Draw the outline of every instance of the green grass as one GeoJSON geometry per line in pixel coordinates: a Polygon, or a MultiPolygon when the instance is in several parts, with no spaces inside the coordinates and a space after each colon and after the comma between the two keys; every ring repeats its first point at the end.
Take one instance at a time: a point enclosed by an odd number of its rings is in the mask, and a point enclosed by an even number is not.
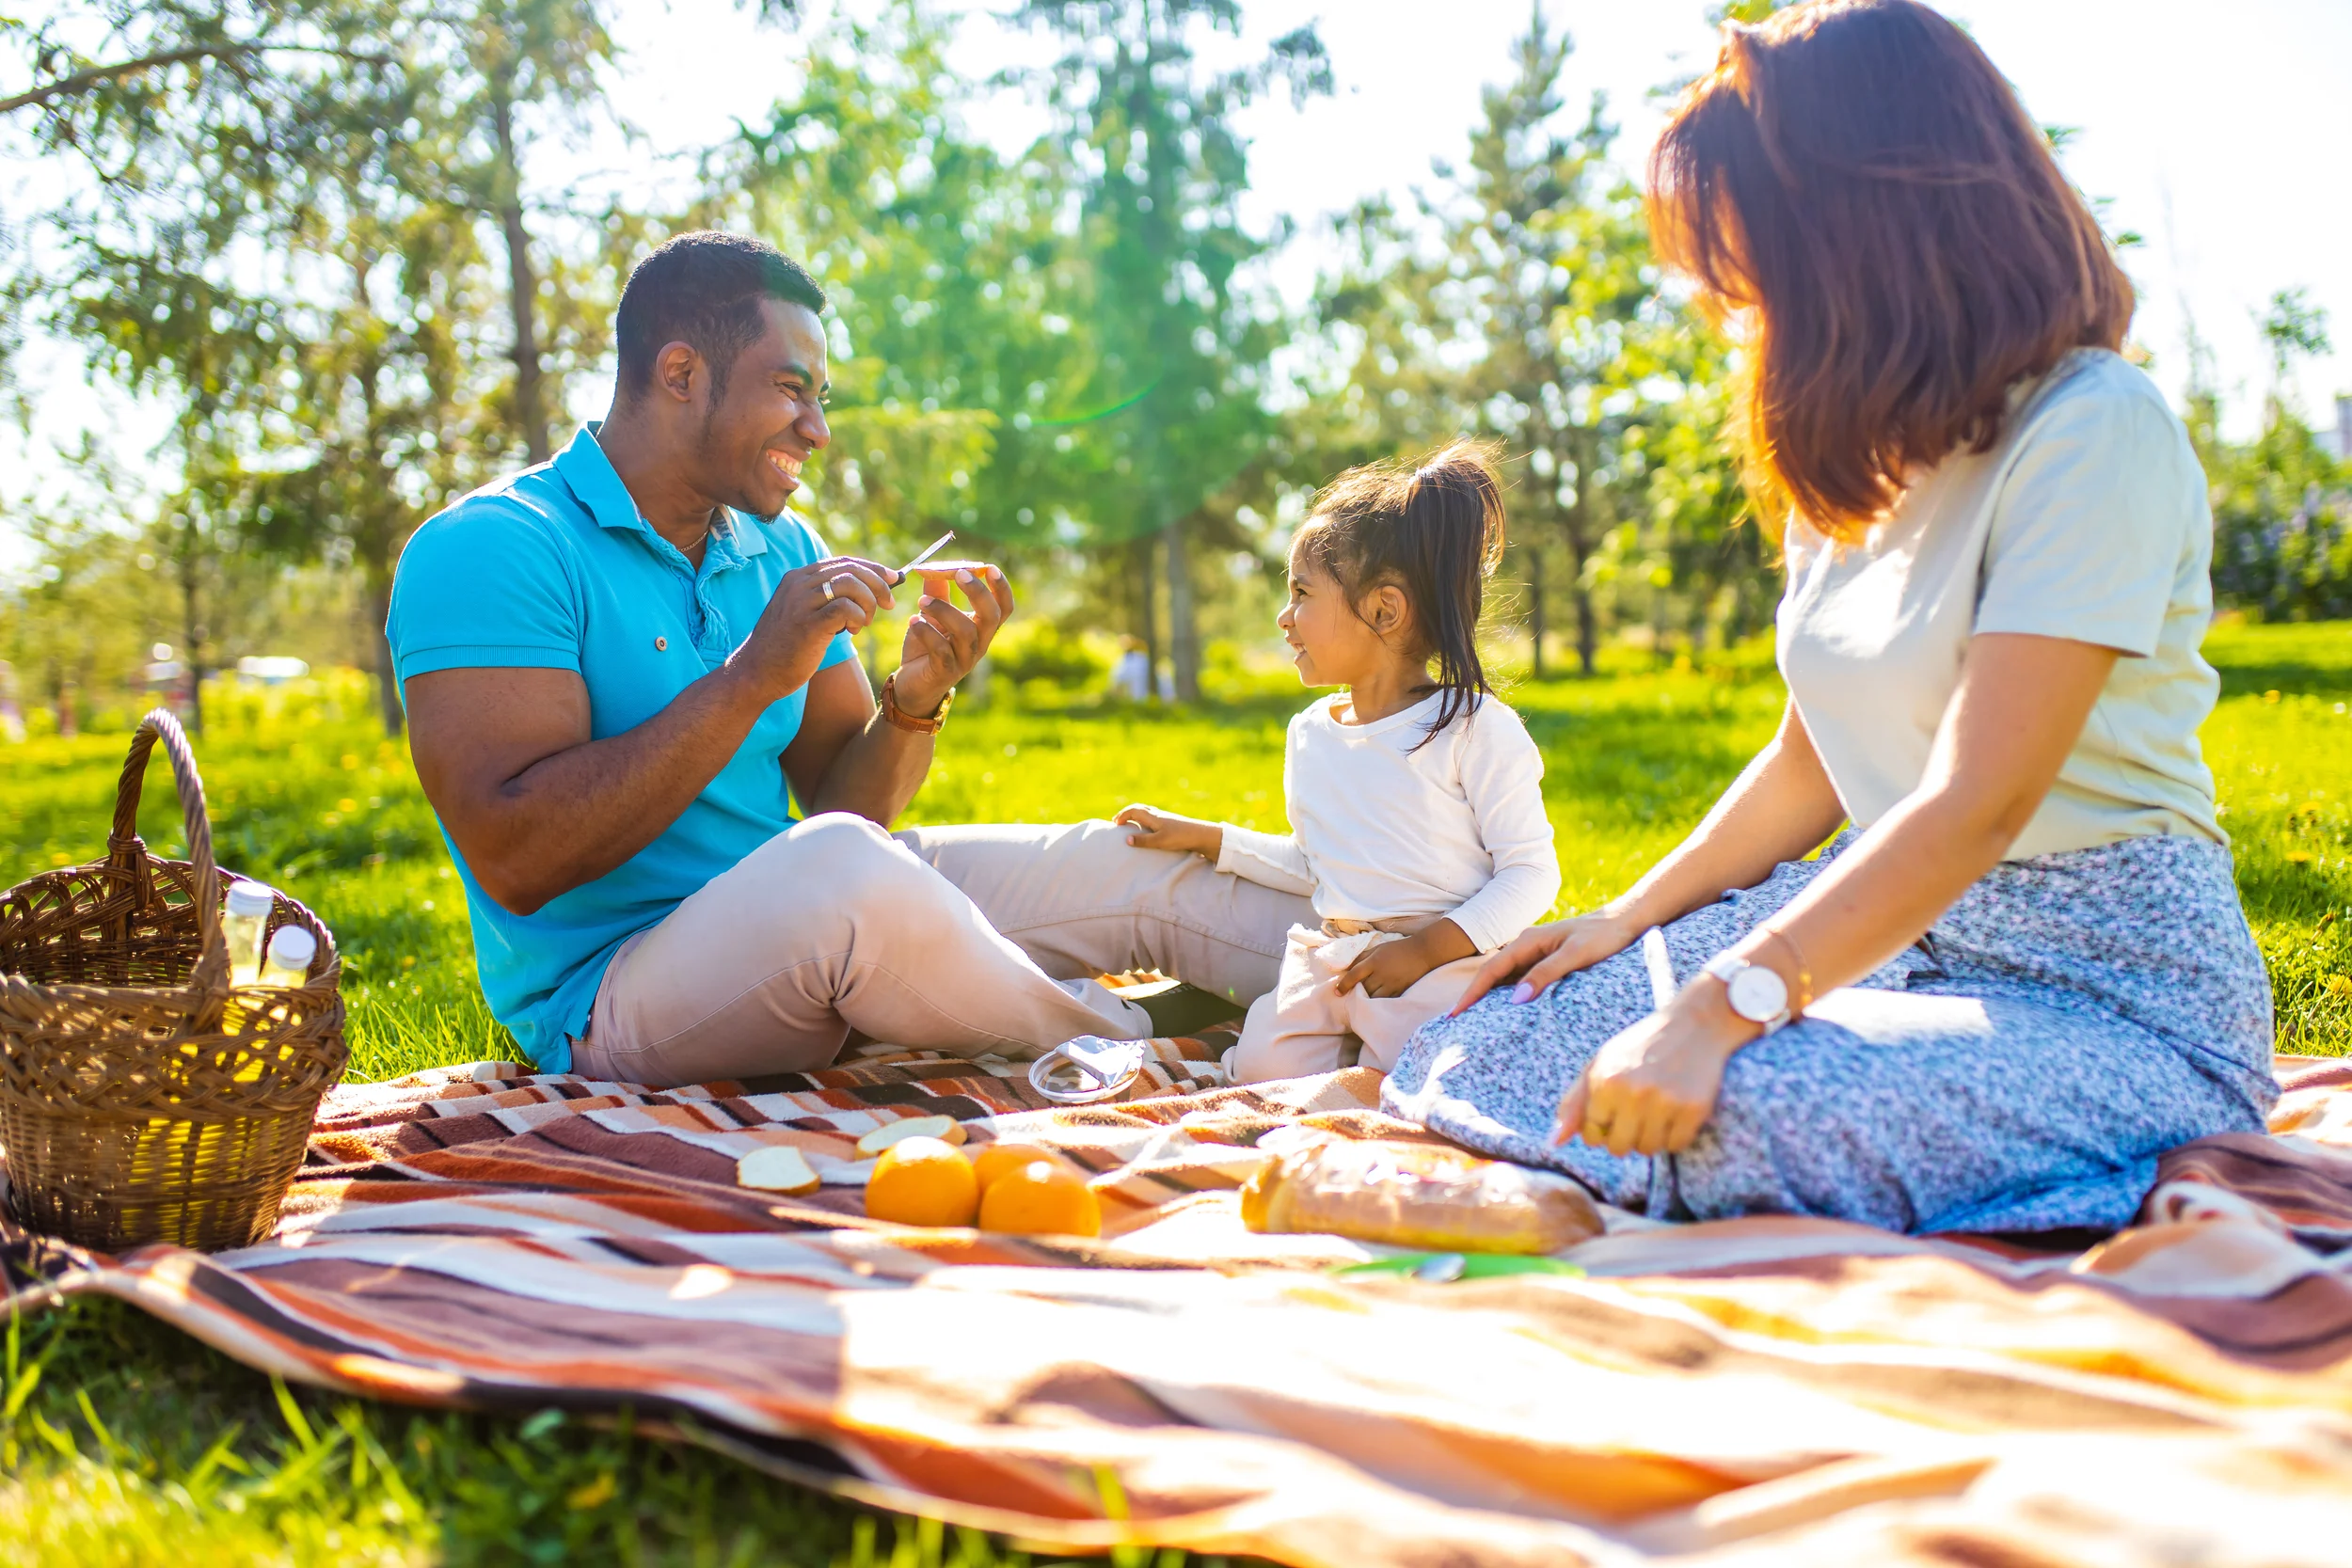
{"type": "MultiPolygon", "coordinates": [[[[1029,1560],[1004,1543],[873,1513],[764,1477],[707,1451],[544,1414],[519,1418],[426,1414],[282,1389],[126,1307],[87,1301],[24,1321],[0,1371],[0,1561],[33,1563],[538,1563],[563,1560],[1000,1568],[1029,1560]]],[[[373,734],[365,687],[346,678],[294,696],[224,698],[199,747],[224,862],[288,888],[329,920],[345,950],[356,1078],[387,1078],[428,1065],[513,1053],[475,990],[462,897],[403,750],[373,734]]],[[[2273,973],[2282,1050],[2344,1054],[2352,1031],[2352,626],[2220,627],[2208,647],[2224,674],[2224,698],[2204,736],[2233,833],[2246,905],[2273,973]]],[[[1709,668],[1648,670],[1638,656],[1614,654],[1606,678],[1522,686],[1511,694],[1548,755],[1546,792],[1565,874],[1562,908],[1586,907],[1616,891],[1688,828],[1772,729],[1781,695],[1760,651],[1709,668]]],[[[1062,821],[1139,800],[1257,826],[1279,825],[1281,726],[1302,698],[1294,686],[1236,682],[1213,708],[1178,716],[1047,699],[957,715],[914,819],[1062,821]]],[[[0,748],[0,883],[101,852],[123,738],[110,736],[0,748]]],[[[181,852],[167,771],[151,769],[141,831],[160,853],[181,852]]],[[[1127,1560],[1172,1568],[1172,1552],[1127,1560]]]]}

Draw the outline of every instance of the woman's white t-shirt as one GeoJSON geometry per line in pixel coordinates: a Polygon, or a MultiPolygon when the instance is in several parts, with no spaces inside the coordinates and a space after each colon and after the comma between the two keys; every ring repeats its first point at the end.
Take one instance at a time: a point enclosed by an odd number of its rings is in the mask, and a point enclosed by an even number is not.
{"type": "Polygon", "coordinates": [[[1541,792],[1542,756],[1516,711],[1489,695],[1422,744],[1441,703],[1441,693],[1372,723],[1341,723],[1334,713],[1345,696],[1321,698],[1292,719],[1286,741],[1285,796],[1293,834],[1276,835],[1226,826],[1218,870],[1312,897],[1316,914],[1327,920],[1453,919],[1482,953],[1501,947],[1547,912],[1562,883],[1541,792]]]}
{"type": "Polygon", "coordinates": [[[2183,427],[2148,377],[2112,352],[2079,349],[2015,396],[2000,439],[1984,453],[1956,452],[1919,480],[1859,545],[1839,546],[1796,520],[1785,539],[1788,580],[1778,617],[1778,664],[1837,795],[1856,827],[1867,828],[1920,784],[1972,636],[2017,632],[2117,648],[2120,657],[2047,798],[2008,852],[2010,860],[2087,847],[2148,834],[2191,834],[2225,843],[2196,732],[2214,705],[2219,680],[2198,652],[2211,617],[2211,521],[2206,481],[2183,427]]]}

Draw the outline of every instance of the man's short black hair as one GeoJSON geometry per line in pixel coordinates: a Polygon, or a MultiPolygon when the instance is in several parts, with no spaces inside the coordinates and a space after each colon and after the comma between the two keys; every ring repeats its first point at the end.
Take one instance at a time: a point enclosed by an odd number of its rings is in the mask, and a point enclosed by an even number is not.
{"type": "Polygon", "coordinates": [[[670,341],[683,341],[693,347],[709,366],[713,407],[723,399],[734,360],[762,333],[760,302],[771,297],[822,311],[827,302],[822,289],[801,264],[757,238],[712,230],[677,234],[654,250],[632,271],[617,308],[618,388],[622,401],[632,402],[651,385],[656,356],[670,341]]]}

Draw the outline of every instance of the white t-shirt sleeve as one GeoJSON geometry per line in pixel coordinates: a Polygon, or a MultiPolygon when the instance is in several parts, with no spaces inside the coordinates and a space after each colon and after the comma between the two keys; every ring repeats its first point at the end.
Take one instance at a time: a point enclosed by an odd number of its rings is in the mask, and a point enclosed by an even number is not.
{"type": "Polygon", "coordinates": [[[1974,632],[2028,634],[2092,643],[2143,657],[2155,652],[2191,531],[2199,526],[2202,481],[2178,425],[2155,400],[2102,375],[2059,394],[2051,406],[2035,414],[1995,501],[1986,546],[1974,632]]]}
{"type": "MultiPolygon", "coordinates": [[[[1313,897],[1317,886],[1311,863],[1295,833],[1275,834],[1224,824],[1216,870],[1280,891],[1313,897]]],[[[1297,769],[1300,725],[1306,715],[1294,716],[1285,732],[1284,797],[1294,825],[1299,820],[1292,792],[1297,769]]]]}
{"type": "Polygon", "coordinates": [[[1488,696],[1470,718],[1460,757],[1462,785],[1495,870],[1487,884],[1449,914],[1483,954],[1500,948],[1542,917],[1557,896],[1562,882],[1551,829],[1544,810],[1541,786],[1543,767],[1540,752],[1516,711],[1488,696]]]}
{"type": "Polygon", "coordinates": [[[1277,890],[1311,897],[1316,888],[1305,852],[1293,834],[1273,834],[1227,824],[1222,826],[1222,840],[1216,869],[1277,890]]]}

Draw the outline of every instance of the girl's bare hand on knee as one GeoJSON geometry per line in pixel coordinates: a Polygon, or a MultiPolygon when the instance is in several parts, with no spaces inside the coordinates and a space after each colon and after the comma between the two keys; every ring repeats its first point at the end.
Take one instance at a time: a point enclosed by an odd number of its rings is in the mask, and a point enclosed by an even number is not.
{"type": "Polygon", "coordinates": [[[1131,830],[1127,839],[1135,847],[1199,855],[1214,863],[1220,857],[1222,844],[1222,825],[1163,812],[1143,804],[1131,804],[1118,813],[1113,822],[1131,830]]]}
{"type": "Polygon", "coordinates": [[[1639,931],[1605,913],[1592,913],[1534,927],[1494,952],[1472,978],[1450,1016],[1460,1014],[1500,984],[1518,980],[1510,999],[1515,1003],[1532,1002],[1566,975],[1586,969],[1632,944],[1639,931]]]}

